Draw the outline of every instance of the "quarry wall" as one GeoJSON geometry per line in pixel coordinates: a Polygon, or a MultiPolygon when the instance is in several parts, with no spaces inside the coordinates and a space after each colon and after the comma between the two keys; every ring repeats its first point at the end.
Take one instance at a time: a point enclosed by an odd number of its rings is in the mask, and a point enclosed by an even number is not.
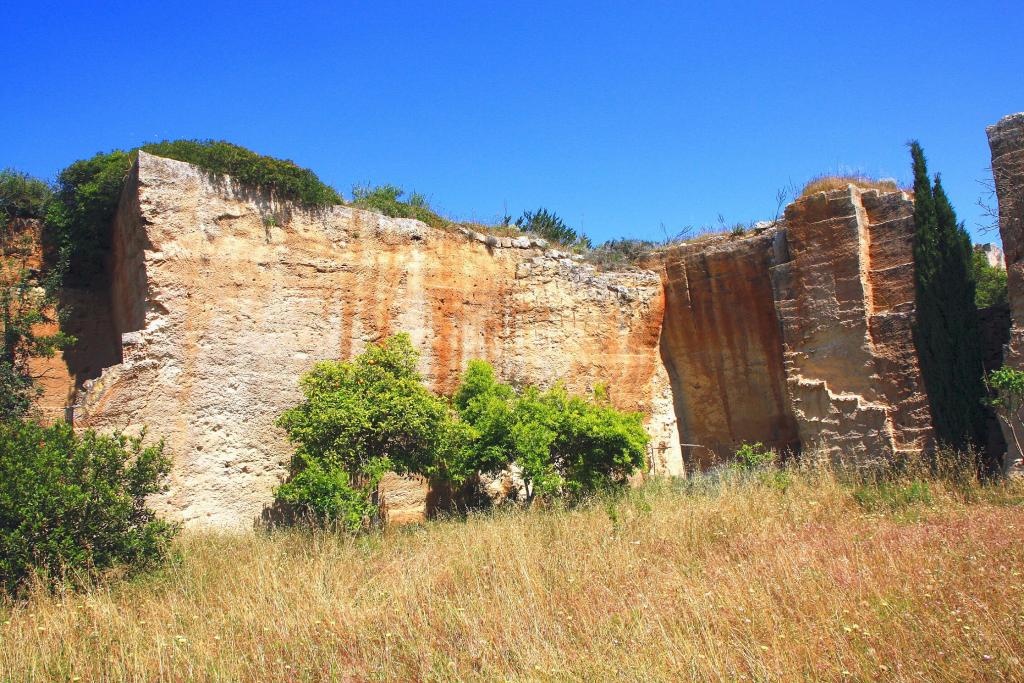
{"type": "MultiPolygon", "coordinates": [[[[452,392],[469,358],[487,358],[504,380],[548,386],[559,380],[579,393],[605,383],[616,406],[643,412],[651,436],[651,471],[673,475],[708,466],[748,440],[794,451],[821,442],[835,453],[858,458],[883,458],[924,448],[931,437],[928,414],[909,331],[913,311],[912,202],[903,192],[864,191],[853,186],[800,199],[787,209],[785,220],[743,236],[719,236],[658,251],[642,269],[607,273],[527,237],[509,238],[442,230],[349,207],[304,209],[180,162],[141,153],[124,189],[113,231],[109,295],[94,306],[94,316],[113,331],[92,355],[118,361],[79,385],[76,426],[148,431],[164,438],[174,463],[170,491],[154,505],[185,523],[227,526],[252,524],[287,473],[291,449],[274,419],[301,398],[297,379],[318,360],[348,358],[391,333],[407,331],[422,354],[421,370],[433,390],[452,392]]],[[[405,502],[391,511],[402,517],[419,517],[405,502]]]]}
{"type": "MultiPolygon", "coordinates": [[[[1004,362],[1009,368],[1024,369],[1024,112],[1002,118],[997,124],[986,128],[991,152],[993,176],[998,204],[999,227],[1007,273],[1011,323],[1010,338],[1004,348],[1004,362]]],[[[1006,471],[1024,475],[1024,464],[1020,450],[1016,447],[1013,435],[1004,429],[1008,451],[1004,464],[1006,471]]]]}

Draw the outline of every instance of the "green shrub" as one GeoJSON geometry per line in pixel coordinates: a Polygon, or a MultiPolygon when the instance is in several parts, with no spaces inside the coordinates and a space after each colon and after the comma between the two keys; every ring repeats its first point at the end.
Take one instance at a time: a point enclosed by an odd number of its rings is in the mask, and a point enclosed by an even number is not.
{"type": "Polygon", "coordinates": [[[46,428],[28,420],[0,422],[0,578],[3,590],[16,592],[33,574],[50,583],[91,578],[114,566],[134,570],[151,567],[163,558],[176,528],[158,519],[146,505],[146,496],[165,490],[162,483],[170,468],[169,460],[162,454],[162,446],[143,447],[140,439],[121,435],[103,436],[90,431],[78,435],[65,423],[46,428]]]}
{"type": "Polygon", "coordinates": [[[44,181],[12,169],[0,170],[0,221],[6,223],[8,219],[21,218],[41,218],[45,215],[47,206],[52,193],[50,186],[44,181]]]}
{"type": "Polygon", "coordinates": [[[430,208],[423,194],[413,192],[405,202],[400,199],[405,193],[403,189],[392,185],[383,185],[370,188],[362,186],[353,187],[353,206],[370,210],[392,217],[417,219],[433,227],[440,228],[447,226],[450,222],[443,218],[430,208]]]}
{"type": "Polygon", "coordinates": [[[560,385],[546,392],[530,386],[517,393],[511,386],[498,382],[490,365],[484,361],[474,360],[470,364],[453,400],[462,418],[473,429],[469,460],[464,468],[494,474],[514,466],[518,468],[526,486],[527,501],[539,494],[545,496],[568,495],[577,496],[624,484],[629,476],[642,467],[648,438],[639,413],[622,413],[611,406],[603,389],[598,389],[592,399],[569,395],[560,385]]]}
{"type": "Polygon", "coordinates": [[[734,455],[734,464],[736,468],[746,471],[752,471],[766,469],[774,465],[776,461],[776,454],[773,450],[765,448],[763,443],[757,442],[755,443],[743,443],[737,450],[734,455]]]}
{"type": "Polygon", "coordinates": [[[990,265],[984,253],[976,251],[972,255],[971,263],[973,275],[976,284],[975,295],[975,302],[978,309],[994,306],[1008,306],[1007,273],[1005,269],[990,265]]]}
{"type": "Polygon", "coordinates": [[[312,206],[341,205],[342,199],[336,190],[322,182],[313,171],[299,166],[293,162],[259,154],[248,149],[225,141],[203,140],[177,140],[143,145],[140,149],[154,155],[190,163],[214,174],[228,175],[241,182],[273,190],[280,198],[312,206]]]}
{"type": "Polygon", "coordinates": [[[549,212],[546,208],[540,208],[535,211],[526,211],[515,221],[515,225],[523,231],[531,233],[550,241],[558,243],[566,247],[588,249],[592,246],[590,239],[586,236],[567,226],[562,219],[553,212],[549,212]]]}
{"type": "Polygon", "coordinates": [[[407,334],[399,334],[369,348],[350,362],[320,362],[300,380],[305,399],[301,404],[285,412],[278,421],[296,447],[289,481],[277,490],[278,501],[323,523],[338,523],[353,528],[364,516],[380,475],[389,470],[458,479],[467,434],[445,401],[428,391],[416,369],[418,357],[407,334]]]}
{"type": "Polygon", "coordinates": [[[60,173],[57,180],[56,201],[51,203],[47,221],[69,257],[69,284],[80,286],[102,283],[104,258],[110,247],[110,231],[125,180],[140,148],[152,154],[193,164],[211,173],[230,175],[241,182],[269,189],[284,199],[317,206],[343,203],[335,190],[321,182],[312,171],[299,167],[292,162],[258,154],[242,147],[223,141],[178,140],[150,144],[128,151],[116,150],[73,163],[60,173]]]}

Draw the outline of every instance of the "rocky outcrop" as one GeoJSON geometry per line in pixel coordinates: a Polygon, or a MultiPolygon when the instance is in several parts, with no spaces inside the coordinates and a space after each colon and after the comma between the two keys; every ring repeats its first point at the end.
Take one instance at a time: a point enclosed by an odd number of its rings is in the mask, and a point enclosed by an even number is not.
{"type": "Polygon", "coordinates": [[[779,254],[780,264],[774,267],[776,305],[781,321],[787,383],[801,443],[805,446],[821,443],[835,453],[859,460],[881,459],[895,454],[920,452],[931,439],[930,415],[911,335],[914,306],[913,259],[912,255],[913,205],[906,193],[863,190],[851,185],[846,189],[814,194],[796,201],[786,209],[786,254],[779,254]]]}
{"type": "MultiPolygon", "coordinates": [[[[1010,336],[1004,351],[1004,363],[1011,368],[1024,369],[1024,113],[1018,113],[1004,118],[987,130],[992,159],[992,168],[998,204],[999,226],[1007,273],[1011,323],[1010,336]]],[[[1006,471],[1024,475],[1024,454],[1020,453],[1011,434],[1004,433],[1008,444],[1008,452],[1004,462],[1006,471]]]]}
{"type": "Polygon", "coordinates": [[[615,405],[647,414],[658,468],[677,472],[680,461],[669,379],[658,355],[664,299],[658,274],[644,271],[603,275],[557,251],[486,241],[348,207],[307,211],[179,162],[142,154],[127,182],[113,230],[110,316],[120,337],[123,360],[86,385],[75,424],[106,429],[142,429],[163,437],[174,460],[170,491],[157,506],[188,523],[227,525],[251,523],[285,475],[290,448],[274,419],[300,398],[298,378],[320,359],[347,358],[392,333],[406,331],[422,354],[421,369],[432,389],[451,392],[470,357],[488,358],[504,380],[545,385],[563,380],[570,390],[582,392],[606,382],[615,405]]]}

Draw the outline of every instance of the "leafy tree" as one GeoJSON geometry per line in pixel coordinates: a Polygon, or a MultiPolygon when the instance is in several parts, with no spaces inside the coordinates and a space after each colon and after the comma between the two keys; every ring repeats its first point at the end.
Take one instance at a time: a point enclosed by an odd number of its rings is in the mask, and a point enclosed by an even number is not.
{"type": "Polygon", "coordinates": [[[915,213],[916,226],[913,246],[916,277],[916,317],[913,334],[928,395],[936,435],[939,441],[957,449],[984,444],[984,416],[982,410],[984,390],[980,335],[975,298],[975,284],[972,274],[972,250],[968,234],[959,223],[937,176],[933,185],[928,175],[925,158],[920,145],[915,141],[911,146],[914,173],[915,213]]]}
{"type": "Polygon", "coordinates": [[[527,387],[520,392],[497,381],[490,364],[476,359],[470,363],[461,385],[454,396],[454,402],[463,420],[473,427],[471,455],[465,467],[491,474],[516,466],[524,481],[528,502],[538,495],[580,495],[622,483],[643,464],[648,439],[639,413],[622,413],[611,406],[603,389],[599,389],[591,400],[568,394],[560,385],[544,393],[535,387],[527,387]]]}
{"type": "Polygon", "coordinates": [[[588,237],[567,226],[562,219],[553,212],[549,212],[546,208],[540,208],[535,211],[526,211],[516,220],[515,225],[525,232],[529,232],[551,241],[556,242],[568,247],[591,248],[591,242],[588,237]]]}
{"type": "Polygon", "coordinates": [[[90,578],[111,567],[125,566],[132,571],[151,566],[163,558],[176,528],[160,520],[146,505],[146,496],[165,490],[163,483],[171,465],[159,446],[143,447],[141,438],[129,438],[122,435],[106,436],[87,431],[79,435],[67,424],[44,427],[33,422],[16,420],[0,423],[0,539],[0,588],[10,592],[18,590],[33,573],[49,581],[72,580],[80,574],[90,578]]]}
{"type": "Polygon", "coordinates": [[[972,276],[976,284],[975,301],[977,309],[987,308],[993,306],[1008,306],[1007,273],[1005,269],[990,265],[988,259],[984,253],[976,251],[972,255],[972,276]]]}
{"type": "Polygon", "coordinates": [[[351,528],[359,526],[368,509],[378,478],[388,470],[457,479],[464,459],[467,430],[457,420],[446,402],[427,389],[416,369],[418,355],[406,334],[397,334],[378,345],[371,345],[351,362],[320,362],[301,381],[305,401],[284,413],[278,421],[296,447],[290,480],[277,490],[277,498],[321,522],[340,523],[351,528]]]}

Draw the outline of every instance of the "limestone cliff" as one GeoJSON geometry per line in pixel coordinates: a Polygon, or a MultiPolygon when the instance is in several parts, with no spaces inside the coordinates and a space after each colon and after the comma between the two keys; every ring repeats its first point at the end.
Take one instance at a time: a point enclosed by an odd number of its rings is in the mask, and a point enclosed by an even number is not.
{"type": "Polygon", "coordinates": [[[225,525],[251,522],[285,474],[290,448],[273,420],[300,398],[297,379],[318,360],[350,357],[370,343],[398,331],[407,331],[422,354],[421,370],[434,390],[451,392],[469,358],[488,358],[505,380],[549,385],[560,379],[573,391],[587,391],[598,383],[608,383],[616,406],[647,413],[660,467],[678,470],[679,454],[668,378],[658,354],[664,302],[659,275],[648,271],[602,275],[556,251],[514,247],[509,239],[489,244],[407,220],[344,207],[308,211],[234,184],[230,178],[214,178],[189,165],[142,153],[125,187],[113,232],[111,317],[122,340],[123,361],[88,385],[75,424],[107,429],[143,427],[164,438],[174,459],[171,490],[159,506],[187,522],[225,525]]]}
{"type": "Polygon", "coordinates": [[[786,208],[786,260],[775,267],[776,305],[782,322],[787,382],[802,444],[822,444],[834,451],[861,460],[921,451],[930,444],[931,432],[930,413],[911,336],[914,307],[913,255],[913,204],[905,193],[858,189],[851,185],[845,190],[818,193],[801,199],[786,208]]]}
{"type": "MultiPolygon", "coordinates": [[[[795,451],[818,442],[859,459],[919,450],[930,440],[929,419],[908,329],[913,313],[912,204],[906,195],[849,188],[805,197],[788,208],[784,222],[747,236],[721,236],[670,248],[651,256],[647,269],[608,274],[527,238],[493,238],[466,231],[446,231],[349,207],[308,210],[185,164],[141,153],[124,189],[113,230],[109,296],[97,295],[90,314],[100,332],[83,344],[90,359],[113,358],[100,377],[85,382],[75,409],[77,426],[107,429],[142,429],[164,438],[174,462],[170,491],[156,506],[190,524],[236,525],[252,523],[285,475],[291,448],[273,421],[300,398],[298,378],[320,359],[348,358],[389,334],[406,330],[422,353],[421,370],[434,390],[450,393],[470,358],[487,358],[505,381],[550,385],[558,380],[580,393],[605,382],[617,407],[644,412],[652,438],[651,469],[675,475],[727,456],[744,440],[795,451]]],[[[417,519],[421,489],[413,487],[390,503],[388,516],[417,519]]]]}

